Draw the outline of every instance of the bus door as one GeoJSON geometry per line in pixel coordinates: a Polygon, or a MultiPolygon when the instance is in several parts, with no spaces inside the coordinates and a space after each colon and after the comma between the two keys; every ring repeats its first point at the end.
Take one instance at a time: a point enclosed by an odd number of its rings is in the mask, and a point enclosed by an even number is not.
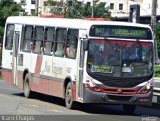
{"type": "Polygon", "coordinates": [[[13,58],[12,63],[12,69],[13,81],[14,83],[12,84],[17,85],[18,84],[18,80],[17,82],[18,76],[18,58],[19,52],[20,48],[19,50],[20,46],[19,48],[20,43],[19,45],[20,41],[20,34],[22,29],[22,25],[15,25],[14,35],[13,44],[13,51],[12,60],[13,58]]]}
{"type": "Polygon", "coordinates": [[[80,41],[78,50],[79,52],[78,53],[78,57],[77,62],[78,60],[77,71],[77,80],[76,85],[77,89],[76,87],[77,93],[77,100],[81,102],[83,102],[83,75],[84,63],[85,51],[83,49],[83,40],[86,39],[86,32],[87,34],[86,30],[80,30],[79,32],[79,36],[80,40],[79,43],[80,41]]]}

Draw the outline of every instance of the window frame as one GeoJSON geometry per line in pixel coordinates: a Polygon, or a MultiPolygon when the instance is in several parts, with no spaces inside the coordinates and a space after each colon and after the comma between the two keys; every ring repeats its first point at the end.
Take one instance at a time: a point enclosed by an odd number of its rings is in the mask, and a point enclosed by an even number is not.
{"type": "Polygon", "coordinates": [[[13,40],[14,38],[15,26],[14,24],[7,24],[6,28],[5,37],[5,45],[4,45],[6,50],[12,50],[13,48],[13,40]],[[8,26],[11,26],[9,25],[14,26],[13,35],[13,36],[7,36],[8,26]],[[8,40],[7,38],[9,37],[12,37],[12,47],[11,48],[7,47],[8,43],[7,44],[8,40]]]}
{"type": "Polygon", "coordinates": [[[39,54],[43,53],[43,51],[43,49],[41,53],[41,49],[42,46],[44,49],[44,29],[45,29],[44,26],[42,26],[36,25],[38,26],[34,26],[33,37],[31,44],[32,42],[31,46],[32,44],[31,48],[31,52],[35,54],[39,54]],[[38,27],[43,28],[43,35],[42,40],[37,39],[36,36],[36,27],[38,27]],[[39,52],[37,52],[33,51],[33,47],[34,47],[33,45],[35,44],[35,48],[36,50],[36,41],[41,41],[41,43],[40,47],[41,45],[40,50],[39,52]]]}
{"type": "Polygon", "coordinates": [[[123,3],[119,3],[119,10],[123,10],[123,3]]]}
{"type": "Polygon", "coordinates": [[[32,43],[34,35],[34,25],[24,25],[23,29],[22,30],[23,37],[21,38],[23,39],[22,42],[21,50],[24,52],[26,52],[31,53],[32,49],[32,43]],[[32,29],[31,38],[25,38],[25,34],[26,28],[27,26],[32,27],[32,29]],[[30,40],[30,46],[31,46],[30,50],[24,50],[24,42],[26,39],[30,40]]]}
{"type": "Polygon", "coordinates": [[[31,4],[36,4],[36,0],[31,0],[31,4]]]}
{"type": "Polygon", "coordinates": [[[64,58],[65,56],[65,50],[66,46],[65,48],[66,44],[67,36],[68,29],[66,28],[57,27],[56,30],[55,34],[55,38],[54,45],[55,43],[54,50],[54,54],[52,54],[56,57],[60,57],[64,58]],[[64,37],[64,41],[59,41],[61,42],[57,41],[58,37],[58,30],[65,30],[66,32],[66,36],[64,37]],[[63,49],[62,47],[63,51],[63,56],[57,55],[55,54],[57,49],[57,43],[63,43],[63,49]]]}
{"type": "Polygon", "coordinates": [[[79,29],[76,29],[76,28],[68,28],[68,31],[67,31],[67,39],[66,39],[66,44],[65,44],[65,58],[68,58],[68,59],[76,59],[77,58],[77,49],[78,49],[78,38],[79,38],[79,29]],[[66,51],[68,44],[73,45],[75,44],[76,45],[76,54],[75,57],[72,57],[67,55],[67,50],[66,51]],[[71,31],[77,31],[77,40],[76,40],[77,42],[74,43],[71,40],[69,41],[69,38],[68,37],[69,37],[69,30],[71,30],[71,31]],[[68,43],[68,41],[70,42],[68,43]],[[76,43],[76,44],[75,43],[76,43]]]}
{"type": "Polygon", "coordinates": [[[114,10],[114,3],[110,3],[109,9],[112,10],[114,10]]]}
{"type": "Polygon", "coordinates": [[[55,43],[56,35],[56,31],[55,27],[47,26],[46,26],[44,30],[44,41],[43,48],[45,48],[45,42],[51,42],[52,43],[51,48],[52,49],[53,44],[54,46],[52,55],[51,53],[49,54],[50,53],[45,53],[45,51],[43,51],[43,55],[47,55],[51,56],[54,55],[55,49],[55,43]],[[50,41],[46,39],[47,37],[46,38],[47,34],[46,28],[47,29],[48,28],[50,28],[54,30],[53,36],[53,40],[51,41],[50,41]]]}
{"type": "Polygon", "coordinates": [[[35,9],[31,9],[30,13],[31,11],[31,14],[35,14],[35,9]]]}

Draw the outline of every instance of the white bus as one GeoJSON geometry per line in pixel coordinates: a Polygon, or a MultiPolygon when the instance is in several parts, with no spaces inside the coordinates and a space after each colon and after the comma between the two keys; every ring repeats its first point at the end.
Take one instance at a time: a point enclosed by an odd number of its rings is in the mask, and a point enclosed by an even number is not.
{"type": "Polygon", "coordinates": [[[9,84],[17,86],[24,89],[24,93],[25,97],[29,97],[34,92],[38,92],[63,98],[65,99],[66,108],[74,108],[75,102],[88,103],[122,104],[123,106],[124,112],[133,113],[137,105],[151,105],[152,101],[153,89],[154,65],[154,44],[152,36],[152,31],[150,27],[146,25],[132,23],[105,21],[96,21],[76,19],[54,18],[26,17],[15,17],[9,17],[6,22],[3,44],[2,67],[2,74],[3,80],[6,80],[9,84]]]}

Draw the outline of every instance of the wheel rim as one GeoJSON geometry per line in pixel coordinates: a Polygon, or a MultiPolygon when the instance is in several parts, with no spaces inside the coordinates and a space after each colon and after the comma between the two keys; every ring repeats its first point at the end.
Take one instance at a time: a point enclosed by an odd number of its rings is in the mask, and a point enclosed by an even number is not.
{"type": "Polygon", "coordinates": [[[70,88],[68,88],[66,92],[66,103],[69,104],[71,103],[72,99],[72,92],[70,88]]]}
{"type": "Polygon", "coordinates": [[[28,80],[26,80],[25,87],[25,94],[27,95],[29,91],[29,85],[28,80]]]}

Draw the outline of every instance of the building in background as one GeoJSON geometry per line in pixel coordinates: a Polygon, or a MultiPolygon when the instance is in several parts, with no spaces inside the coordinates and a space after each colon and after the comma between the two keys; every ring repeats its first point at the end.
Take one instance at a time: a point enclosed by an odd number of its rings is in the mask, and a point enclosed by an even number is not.
{"type": "Polygon", "coordinates": [[[29,15],[35,14],[35,8],[36,0],[14,0],[14,2],[20,3],[24,3],[26,4],[22,6],[22,11],[20,12],[24,13],[24,12],[28,14],[29,15]]]}
{"type": "MultiPolygon", "coordinates": [[[[130,10],[130,5],[137,4],[141,5],[140,6],[140,15],[142,23],[149,23],[151,17],[152,5],[152,0],[100,0],[100,2],[106,2],[106,4],[111,12],[111,16],[115,18],[116,18],[116,20],[124,21],[128,21],[128,18],[130,10]]],[[[64,7],[61,7],[49,6],[47,3],[48,0],[13,0],[18,3],[22,3],[24,2],[27,4],[23,6],[22,12],[27,12],[30,16],[31,14],[36,12],[42,15],[49,15],[53,14],[54,11],[58,11],[63,13],[64,11],[64,7]]],[[[77,1],[80,5],[83,2],[89,4],[91,7],[93,4],[92,2],[95,0],[78,0],[77,1]]],[[[157,0],[157,15],[158,19],[156,20],[160,20],[160,0],[157,0]]],[[[73,1],[71,0],[64,0],[64,3],[73,1]]],[[[62,0],[58,0],[56,1],[60,1],[62,0]]]]}
{"type": "MultiPolygon", "coordinates": [[[[107,7],[108,5],[111,12],[111,16],[115,18],[116,18],[116,20],[124,21],[128,21],[128,18],[130,10],[130,5],[139,4],[140,6],[140,22],[143,23],[150,23],[151,19],[152,7],[152,0],[111,0],[113,1],[109,0],[100,0],[107,3],[107,7]]],[[[160,20],[160,0],[157,0],[157,21],[160,20]]]]}

